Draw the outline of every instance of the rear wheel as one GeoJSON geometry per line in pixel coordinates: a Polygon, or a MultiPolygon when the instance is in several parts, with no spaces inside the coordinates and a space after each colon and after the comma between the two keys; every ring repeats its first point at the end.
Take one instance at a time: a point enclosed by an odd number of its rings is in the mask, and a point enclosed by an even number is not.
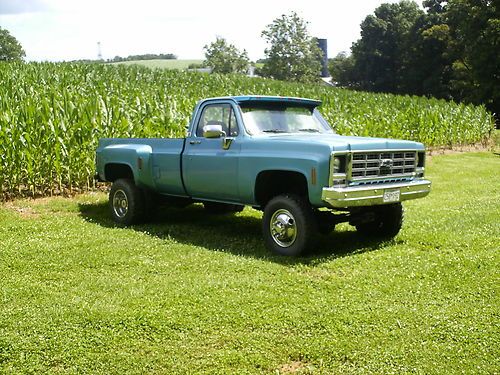
{"type": "Polygon", "coordinates": [[[144,219],[146,205],[145,196],[142,190],[136,186],[132,180],[128,179],[118,179],[113,184],[109,196],[110,209],[113,220],[117,223],[123,225],[129,225],[137,223],[144,219]]]}
{"type": "Polygon", "coordinates": [[[367,236],[371,236],[391,238],[398,234],[402,226],[404,215],[403,206],[399,203],[373,207],[374,220],[369,222],[356,225],[357,231],[367,236]]]}
{"type": "Polygon", "coordinates": [[[309,203],[304,199],[295,195],[279,195],[269,201],[264,210],[263,225],[263,233],[266,245],[270,250],[280,255],[295,256],[302,254],[305,250],[309,249],[314,245],[317,235],[317,222],[313,211],[309,203]]]}

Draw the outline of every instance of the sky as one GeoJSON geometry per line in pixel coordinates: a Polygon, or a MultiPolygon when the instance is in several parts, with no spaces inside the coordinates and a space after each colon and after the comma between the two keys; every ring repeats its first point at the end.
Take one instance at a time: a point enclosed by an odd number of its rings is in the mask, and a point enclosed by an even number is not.
{"type": "Polygon", "coordinates": [[[342,51],[349,51],[352,43],[360,37],[360,23],[382,3],[397,2],[393,0],[274,0],[231,1],[227,0],[197,1],[120,0],[0,0],[0,27],[8,30],[23,46],[28,61],[67,61],[79,59],[96,59],[99,53],[98,41],[103,59],[110,59],[114,57],[152,53],[173,53],[180,59],[204,59],[203,47],[213,41],[219,36],[224,38],[241,50],[245,49],[252,61],[263,58],[266,44],[260,33],[275,19],[293,11],[308,22],[309,35],[327,39],[329,58],[342,51]]]}

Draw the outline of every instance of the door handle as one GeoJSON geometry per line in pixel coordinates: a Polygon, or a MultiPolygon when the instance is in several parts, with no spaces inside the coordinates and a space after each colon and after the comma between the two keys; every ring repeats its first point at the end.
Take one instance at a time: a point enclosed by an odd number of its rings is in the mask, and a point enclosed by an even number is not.
{"type": "Polygon", "coordinates": [[[224,137],[222,141],[222,147],[224,150],[228,150],[230,147],[234,139],[233,137],[224,137]]]}
{"type": "Polygon", "coordinates": [[[191,145],[200,144],[201,144],[201,141],[199,140],[192,140],[189,142],[191,145]]]}

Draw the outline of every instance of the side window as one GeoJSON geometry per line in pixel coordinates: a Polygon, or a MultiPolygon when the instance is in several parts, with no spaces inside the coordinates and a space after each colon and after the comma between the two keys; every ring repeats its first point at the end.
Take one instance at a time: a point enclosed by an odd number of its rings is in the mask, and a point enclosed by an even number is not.
{"type": "Polygon", "coordinates": [[[228,136],[234,137],[238,136],[238,127],[236,117],[233,109],[231,108],[230,112],[229,123],[229,129],[228,136]]]}
{"type": "Polygon", "coordinates": [[[219,104],[217,105],[209,105],[204,108],[201,116],[197,126],[196,135],[198,137],[203,137],[203,127],[207,125],[221,125],[223,130],[227,135],[236,136],[238,133],[238,129],[237,125],[236,118],[232,109],[231,105],[227,104],[219,104]]]}

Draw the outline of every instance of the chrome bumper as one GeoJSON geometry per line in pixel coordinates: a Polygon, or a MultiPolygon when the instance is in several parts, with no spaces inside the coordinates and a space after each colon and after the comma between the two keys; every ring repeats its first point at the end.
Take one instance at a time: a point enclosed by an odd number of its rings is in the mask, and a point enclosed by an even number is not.
{"type": "Polygon", "coordinates": [[[420,198],[424,197],[429,194],[431,187],[431,182],[428,180],[415,180],[415,181],[375,185],[369,185],[346,187],[333,187],[323,188],[322,193],[322,200],[332,207],[339,208],[361,206],[369,206],[386,204],[395,202],[384,202],[384,192],[388,190],[400,190],[400,197],[399,201],[420,198]]]}

